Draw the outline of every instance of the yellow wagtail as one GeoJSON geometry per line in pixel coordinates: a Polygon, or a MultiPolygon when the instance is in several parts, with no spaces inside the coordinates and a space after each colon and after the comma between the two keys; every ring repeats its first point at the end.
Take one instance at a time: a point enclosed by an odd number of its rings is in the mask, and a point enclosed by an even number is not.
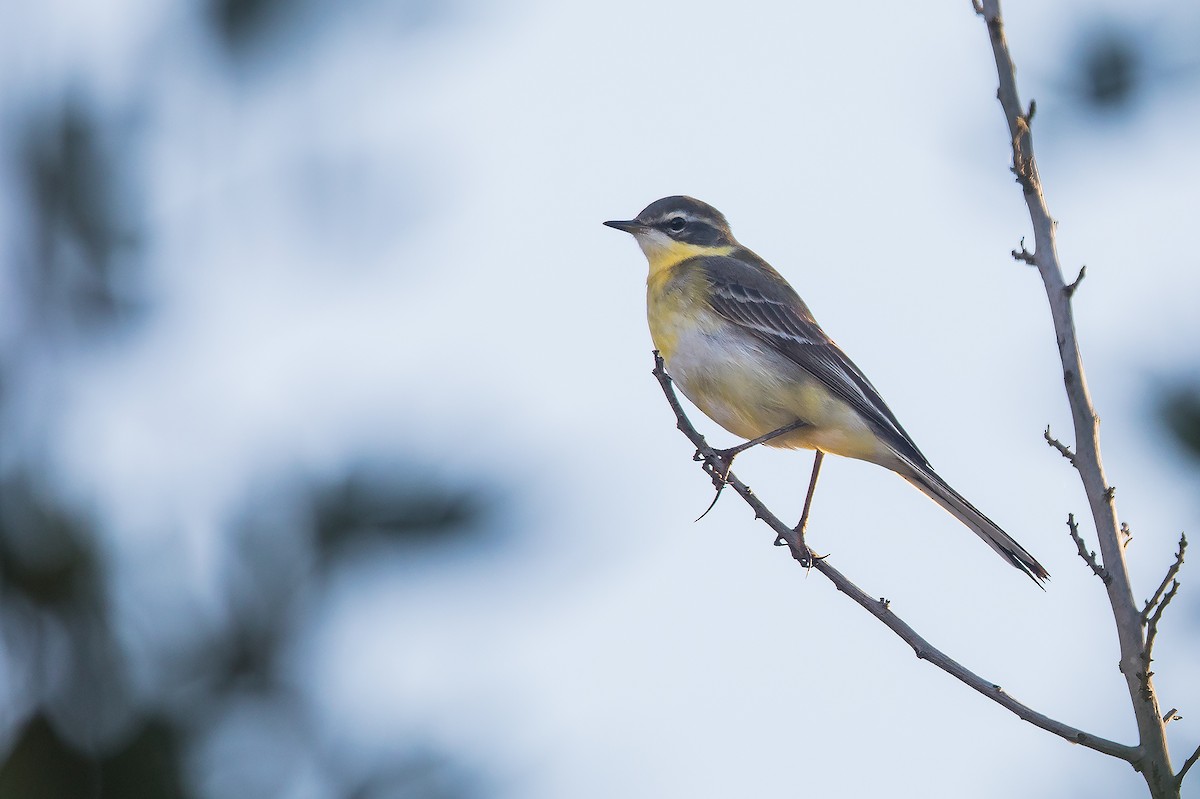
{"type": "MultiPolygon", "coordinates": [[[[633,234],[648,260],[647,307],[651,336],[671,376],[685,395],[710,418],[735,435],[777,447],[815,449],[816,459],[800,530],[802,534],[823,452],[873,462],[897,473],[965,524],[1005,559],[1038,582],[1050,576],[1032,555],[938,476],[866,377],[819,326],[807,306],[781,275],[764,260],[736,241],[724,216],[714,208],[691,197],[673,196],[654,201],[633,220],[604,222],[608,226],[633,234]]],[[[728,449],[729,459],[747,445],[728,449]]]]}

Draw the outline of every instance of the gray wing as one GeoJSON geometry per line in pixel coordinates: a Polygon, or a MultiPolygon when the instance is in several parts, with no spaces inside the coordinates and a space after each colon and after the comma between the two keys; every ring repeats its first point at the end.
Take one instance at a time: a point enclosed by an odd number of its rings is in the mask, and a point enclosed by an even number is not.
{"type": "Polygon", "coordinates": [[[873,425],[898,453],[919,465],[928,467],[928,462],[870,382],[861,371],[822,330],[803,301],[771,267],[749,251],[743,251],[742,257],[708,256],[694,259],[696,267],[704,271],[710,282],[712,307],[722,316],[784,355],[798,366],[810,373],[873,425]]]}

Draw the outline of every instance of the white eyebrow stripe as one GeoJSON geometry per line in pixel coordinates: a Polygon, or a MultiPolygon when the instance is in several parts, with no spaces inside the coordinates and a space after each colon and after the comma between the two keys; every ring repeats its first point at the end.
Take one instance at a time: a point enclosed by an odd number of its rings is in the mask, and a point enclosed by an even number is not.
{"type": "Polygon", "coordinates": [[[688,222],[693,222],[702,221],[708,223],[705,217],[698,215],[694,212],[683,209],[674,209],[663,213],[656,217],[650,220],[651,224],[660,224],[672,219],[681,218],[688,222]]]}

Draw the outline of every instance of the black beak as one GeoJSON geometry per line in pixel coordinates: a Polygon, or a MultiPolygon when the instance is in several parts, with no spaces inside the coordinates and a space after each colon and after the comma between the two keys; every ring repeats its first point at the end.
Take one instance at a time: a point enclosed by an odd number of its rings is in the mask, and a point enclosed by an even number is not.
{"type": "Polygon", "coordinates": [[[631,234],[646,228],[647,226],[635,220],[627,221],[605,221],[603,224],[612,228],[626,232],[631,234]]]}

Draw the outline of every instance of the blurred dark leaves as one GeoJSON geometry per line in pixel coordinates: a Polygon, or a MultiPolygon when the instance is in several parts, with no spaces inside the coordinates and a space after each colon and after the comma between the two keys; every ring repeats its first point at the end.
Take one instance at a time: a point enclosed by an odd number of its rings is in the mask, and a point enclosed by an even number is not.
{"type": "Polygon", "coordinates": [[[286,21],[286,8],[296,5],[296,0],[212,0],[209,6],[212,22],[217,32],[231,50],[239,50],[252,46],[257,36],[281,21],[286,21]]]}
{"type": "MultiPolygon", "coordinates": [[[[10,673],[29,675],[29,684],[3,687],[32,697],[31,716],[19,724],[12,750],[0,767],[0,797],[126,797],[151,799],[197,796],[182,777],[189,753],[221,731],[224,717],[253,701],[257,717],[286,718],[296,744],[277,749],[276,758],[298,758],[295,768],[334,756],[319,750],[318,736],[295,685],[286,678],[282,654],[300,630],[301,612],[320,593],[322,573],[337,564],[337,552],[367,536],[374,544],[382,534],[402,553],[419,556],[409,545],[418,541],[422,550],[460,540],[492,511],[482,491],[448,486],[410,472],[376,471],[360,464],[328,485],[296,483],[290,496],[296,511],[281,515],[251,516],[231,533],[243,543],[227,584],[229,615],[223,626],[199,625],[154,667],[164,671],[146,682],[163,687],[161,695],[131,690],[135,671],[143,667],[128,652],[108,598],[110,579],[94,546],[99,537],[88,521],[56,504],[26,475],[11,477],[0,489],[0,612],[10,673]],[[270,520],[303,518],[311,510],[311,535],[292,525],[271,525],[270,520]]],[[[340,775],[345,797],[464,797],[480,795],[478,782],[456,759],[442,752],[423,751],[365,772],[348,773],[335,762],[326,763],[330,772],[340,775]]],[[[222,758],[220,786],[261,784],[263,764],[251,753],[222,758]]],[[[174,620],[187,629],[188,619],[174,620]]]]}
{"type": "Polygon", "coordinates": [[[1159,399],[1161,419],[1177,445],[1194,461],[1200,462],[1200,386],[1193,384],[1177,384],[1163,389],[1159,399]]]}
{"type": "MultiPolygon", "coordinates": [[[[123,107],[112,95],[88,91],[88,81],[36,93],[36,101],[3,105],[7,191],[21,214],[20,239],[4,244],[15,269],[21,324],[0,355],[0,678],[0,799],[181,799],[188,797],[275,796],[301,771],[314,772],[331,797],[457,799],[485,794],[469,755],[416,744],[382,764],[331,752],[286,661],[335,569],[362,543],[409,560],[460,548],[496,526],[497,501],[485,483],[442,478],[427,464],[396,466],[365,460],[321,479],[263,476],[279,488],[262,497],[246,487],[245,511],[219,532],[228,547],[215,614],[202,612],[191,599],[154,593],[183,590],[164,581],[137,581],[139,594],[121,581],[122,568],[179,575],[184,553],[165,548],[143,552],[132,565],[109,550],[123,532],[103,529],[100,519],[70,500],[47,469],[28,411],[25,380],[57,365],[60,351],[85,359],[99,334],[125,330],[152,306],[146,283],[152,269],[143,246],[155,233],[145,207],[143,146],[131,121],[156,112],[137,94],[123,107]]],[[[210,0],[208,19],[219,58],[238,65],[289,65],[288,55],[312,59],[329,53],[313,48],[335,23],[362,9],[368,0],[210,0]]],[[[410,0],[376,7],[399,34],[412,31],[446,14],[437,2],[410,0]]]]}
{"type": "Polygon", "coordinates": [[[331,485],[321,489],[313,508],[318,545],[324,549],[332,549],[345,540],[372,533],[408,544],[436,543],[446,535],[460,536],[478,528],[487,510],[482,489],[457,488],[416,476],[400,481],[392,471],[360,465],[331,485]]]}
{"type": "Polygon", "coordinates": [[[20,276],[26,287],[29,315],[57,333],[90,335],[105,327],[131,318],[140,305],[135,292],[141,211],[136,189],[137,158],[131,148],[128,127],[105,113],[77,91],[67,91],[59,101],[31,111],[18,125],[19,197],[27,212],[27,244],[19,259],[22,265],[20,276]]]}
{"type": "Polygon", "coordinates": [[[0,773],[0,796],[4,799],[80,799],[84,797],[111,797],[123,799],[182,799],[187,795],[182,788],[179,737],[169,724],[152,718],[146,719],[139,732],[113,751],[101,756],[83,754],[62,739],[48,719],[39,714],[29,721],[0,773]]]}
{"type": "Polygon", "coordinates": [[[1091,14],[1087,24],[1074,27],[1069,34],[1073,39],[1060,50],[1067,54],[1058,83],[1067,90],[1067,98],[1079,113],[1097,120],[1113,120],[1132,117],[1147,105],[1147,101],[1155,97],[1163,98],[1193,88],[1200,73],[1200,62],[1194,44],[1200,33],[1200,20],[1184,6],[1167,8],[1160,16],[1131,12],[1121,16],[1091,14]]]}
{"type": "Polygon", "coordinates": [[[85,543],[87,531],[80,519],[44,500],[28,474],[18,473],[0,481],[0,587],[18,592],[37,606],[61,607],[71,600],[91,601],[94,584],[89,580],[96,567],[85,543]]]}
{"type": "Polygon", "coordinates": [[[1107,109],[1120,110],[1130,103],[1142,88],[1142,82],[1146,79],[1144,59],[1145,44],[1128,32],[1115,28],[1097,30],[1080,43],[1079,68],[1079,86],[1082,102],[1100,112],[1107,109]]]}
{"type": "Polygon", "coordinates": [[[462,3],[451,0],[277,0],[208,0],[206,5],[208,21],[221,50],[232,66],[261,68],[269,63],[284,63],[291,58],[305,58],[317,52],[315,45],[328,38],[337,25],[348,17],[369,13],[381,22],[382,27],[400,36],[412,34],[448,20],[462,3]]]}

